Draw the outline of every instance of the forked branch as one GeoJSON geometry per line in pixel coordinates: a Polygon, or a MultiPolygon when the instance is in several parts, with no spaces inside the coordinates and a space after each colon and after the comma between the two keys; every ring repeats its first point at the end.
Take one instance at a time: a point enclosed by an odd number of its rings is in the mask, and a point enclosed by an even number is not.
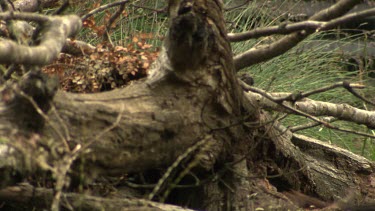
{"type": "MultiPolygon", "coordinates": [[[[297,32],[287,36],[269,45],[255,49],[251,49],[235,56],[234,59],[235,66],[237,71],[255,64],[266,61],[282,54],[286,52],[295,46],[309,35],[315,32],[315,30],[306,30],[302,32],[297,32]]],[[[327,21],[341,16],[345,14],[357,4],[361,2],[357,0],[343,0],[338,2],[332,6],[326,9],[321,11],[313,16],[308,20],[312,21],[327,21]]]]}

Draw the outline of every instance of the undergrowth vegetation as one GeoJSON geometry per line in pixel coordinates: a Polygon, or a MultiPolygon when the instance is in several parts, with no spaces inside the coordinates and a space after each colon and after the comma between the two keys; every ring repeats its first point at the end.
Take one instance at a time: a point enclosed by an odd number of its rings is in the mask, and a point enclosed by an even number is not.
{"type": "MultiPolygon", "coordinates": [[[[347,55],[342,50],[342,46],[348,45],[352,43],[361,42],[366,43],[367,39],[366,34],[354,35],[343,32],[339,30],[317,33],[305,40],[293,49],[284,54],[266,62],[250,67],[242,71],[248,73],[254,78],[254,86],[273,92],[302,92],[316,89],[344,80],[354,83],[358,83],[366,85],[366,90],[358,90],[361,94],[374,102],[373,94],[375,90],[374,78],[370,77],[375,70],[370,65],[366,65],[353,71],[353,65],[347,55]]],[[[227,14],[228,21],[231,20],[231,32],[242,32],[257,27],[262,27],[276,25],[285,20],[285,15],[276,16],[275,8],[259,1],[251,1],[246,8],[238,12],[232,11],[227,14]]],[[[375,144],[374,140],[318,126],[313,128],[298,131],[298,133],[319,139],[337,145],[354,152],[375,160],[375,144]]],[[[317,100],[336,103],[345,103],[363,109],[373,110],[373,107],[364,103],[344,89],[339,88],[329,91],[311,96],[312,99],[317,100]]],[[[269,43],[274,40],[279,39],[279,35],[233,44],[233,49],[235,53],[243,52],[250,48],[269,43]]],[[[289,127],[306,124],[312,121],[306,118],[294,115],[289,115],[280,119],[284,125],[289,127]]],[[[343,128],[375,134],[375,131],[369,129],[365,126],[355,124],[341,121],[338,121],[331,124],[343,128]]],[[[366,48],[351,49],[351,55],[366,55],[366,48]]],[[[283,115],[275,114],[276,118],[283,115]]],[[[369,60],[364,59],[365,63],[369,60]]]]}
{"type": "MultiPolygon", "coordinates": [[[[126,5],[120,16],[113,23],[108,29],[107,25],[109,20],[119,7],[115,7],[96,14],[85,21],[85,27],[76,39],[82,40],[97,47],[94,53],[77,56],[62,54],[56,62],[46,67],[45,71],[49,73],[57,73],[60,78],[62,88],[67,91],[76,92],[92,92],[105,91],[125,86],[132,80],[147,76],[147,70],[157,57],[157,53],[167,29],[166,1],[158,0],[136,0],[126,5]]],[[[333,31],[315,34],[287,53],[264,63],[258,64],[244,70],[252,76],[255,82],[254,86],[273,92],[292,92],[313,90],[340,81],[346,80],[367,85],[365,90],[360,90],[361,94],[374,102],[372,94],[375,90],[374,78],[369,77],[374,70],[368,65],[364,65],[359,70],[349,71],[351,66],[350,61],[338,47],[332,47],[332,43],[342,43],[365,42],[364,36],[352,35],[335,30],[333,31]]],[[[226,17],[229,32],[242,32],[258,27],[276,25],[284,21],[293,21],[296,17],[286,16],[285,5],[280,4],[278,8],[271,7],[262,1],[251,1],[247,4],[240,7],[235,7],[234,0],[226,0],[226,17]],[[283,7],[284,13],[280,14],[274,11],[283,7]]],[[[298,132],[345,148],[375,160],[375,140],[368,139],[318,126],[298,132]]],[[[373,109],[342,88],[333,90],[312,96],[311,99],[339,103],[346,103],[364,109],[373,109]]],[[[235,54],[256,46],[269,43],[282,37],[275,35],[233,44],[233,50],[235,54]]],[[[98,1],[79,1],[67,12],[83,15],[93,9],[111,2],[106,0],[98,1]]],[[[311,121],[305,118],[289,115],[281,119],[284,125],[289,126],[303,125],[311,121]]],[[[339,121],[332,124],[345,128],[375,134],[373,130],[370,130],[364,126],[339,121]]],[[[275,113],[274,116],[283,116],[275,113]]]]}
{"type": "MultiPolygon", "coordinates": [[[[120,8],[115,7],[99,12],[83,21],[84,27],[82,31],[75,39],[84,41],[96,47],[94,51],[89,53],[85,52],[77,56],[72,56],[68,54],[61,54],[60,58],[52,64],[44,68],[45,72],[58,75],[61,82],[61,88],[66,91],[85,93],[107,91],[124,86],[133,80],[145,77],[150,66],[157,57],[158,53],[158,47],[161,43],[166,30],[165,22],[166,20],[166,13],[162,11],[158,11],[154,8],[162,7],[158,1],[151,1],[138,5],[136,0],[133,3],[126,6],[119,16],[108,27],[108,24],[113,16],[120,8]]],[[[113,2],[111,1],[82,1],[72,6],[68,12],[74,13],[81,16],[101,6],[113,2]]]]}

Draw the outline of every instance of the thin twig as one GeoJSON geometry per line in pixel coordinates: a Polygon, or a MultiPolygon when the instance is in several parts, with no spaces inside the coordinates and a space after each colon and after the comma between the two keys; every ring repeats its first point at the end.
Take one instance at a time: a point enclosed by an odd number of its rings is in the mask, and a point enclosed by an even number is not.
{"type": "Polygon", "coordinates": [[[51,103],[51,111],[55,114],[56,118],[60,123],[64,130],[67,141],[71,140],[70,134],[69,130],[67,126],[64,122],[63,120],[57,111],[56,106],[55,108],[54,104],[51,103]]]}
{"type": "Polygon", "coordinates": [[[167,7],[165,7],[160,9],[156,9],[142,6],[133,4],[130,5],[133,7],[143,9],[152,11],[158,13],[162,13],[167,11],[167,7]]]}
{"type": "Polygon", "coordinates": [[[312,95],[328,91],[336,88],[341,87],[348,89],[347,87],[352,88],[357,88],[362,89],[366,87],[364,85],[351,83],[345,81],[343,82],[339,82],[332,85],[327,86],[313,90],[302,93],[293,94],[293,93],[287,96],[275,99],[278,102],[286,101],[290,101],[294,102],[312,95]]]}
{"type": "Polygon", "coordinates": [[[54,190],[54,196],[51,208],[51,210],[57,211],[59,205],[66,175],[72,164],[75,159],[79,156],[80,152],[84,152],[85,149],[90,146],[93,142],[98,140],[104,135],[116,127],[117,127],[121,120],[123,111],[124,109],[124,105],[122,104],[120,113],[117,117],[116,121],[110,126],[106,128],[100,133],[93,138],[89,143],[82,147],[80,144],[77,144],[73,150],[69,153],[66,154],[63,158],[61,164],[56,167],[54,172],[57,179],[56,180],[56,184],[54,190]]]}
{"type": "Polygon", "coordinates": [[[102,132],[98,134],[91,139],[88,143],[83,146],[81,151],[85,151],[83,150],[86,149],[93,143],[98,140],[107,133],[109,132],[118,126],[122,118],[124,110],[125,109],[124,104],[121,104],[121,108],[119,113],[117,117],[115,122],[110,126],[101,131],[102,132]]]}
{"type": "Polygon", "coordinates": [[[347,90],[356,97],[362,100],[367,103],[371,104],[371,105],[375,106],[375,103],[369,100],[368,100],[362,96],[356,91],[352,88],[355,88],[348,85],[349,84],[344,84],[344,88],[347,90]]]}
{"type": "Polygon", "coordinates": [[[209,135],[195,143],[194,145],[185,150],[185,152],[179,156],[178,157],[174,163],[170,166],[164,174],[159,180],[156,186],[154,187],[153,191],[149,194],[147,198],[150,200],[152,200],[155,196],[155,195],[159,193],[159,192],[162,187],[166,182],[175,169],[188,157],[194,153],[195,151],[199,149],[207,143],[212,137],[209,135]]]}
{"type": "Polygon", "coordinates": [[[251,91],[257,93],[270,100],[278,104],[285,109],[291,111],[291,112],[299,115],[304,116],[315,121],[320,123],[328,127],[332,127],[331,126],[330,124],[319,119],[311,115],[304,112],[291,107],[287,105],[282,102],[278,101],[278,99],[276,99],[268,93],[260,89],[253,87],[249,86],[246,84],[242,82],[241,81],[241,86],[243,87],[245,91],[251,91]]]}
{"type": "Polygon", "coordinates": [[[375,139],[375,135],[373,135],[357,131],[346,129],[340,128],[329,123],[309,114],[294,108],[288,105],[284,104],[284,101],[281,102],[276,99],[268,93],[260,89],[253,87],[249,86],[241,81],[241,86],[243,87],[245,91],[251,91],[257,93],[270,100],[276,103],[283,108],[290,111],[295,114],[306,117],[314,121],[319,123],[328,128],[333,129],[344,132],[352,133],[353,134],[360,135],[365,137],[369,137],[375,139]]]}
{"type": "Polygon", "coordinates": [[[73,150],[74,151],[69,152],[63,156],[63,158],[59,160],[57,165],[54,169],[53,173],[55,174],[56,179],[56,183],[54,189],[54,195],[51,206],[51,210],[54,211],[59,211],[61,197],[63,188],[65,184],[67,172],[68,172],[70,168],[73,163],[77,158],[79,154],[79,150],[81,149],[81,145],[79,143],[78,146],[77,144],[73,150]]]}
{"type": "Polygon", "coordinates": [[[11,64],[8,68],[4,75],[3,74],[3,79],[6,81],[10,79],[12,74],[13,74],[16,69],[18,65],[14,64],[11,64]]]}
{"type": "Polygon", "coordinates": [[[256,29],[245,32],[237,33],[229,33],[228,36],[228,40],[231,42],[238,42],[245,41],[251,39],[255,39],[260,37],[273,35],[277,34],[281,34],[284,35],[289,34],[293,32],[309,29],[316,29],[323,26],[325,22],[313,21],[303,21],[303,22],[287,24],[283,23],[278,26],[273,26],[261,28],[256,28],[256,29]]]}
{"type": "Polygon", "coordinates": [[[97,8],[82,16],[81,19],[83,21],[95,14],[110,8],[113,7],[120,5],[123,5],[129,2],[129,0],[124,0],[116,2],[115,2],[104,5],[97,8]]]}
{"type": "Polygon", "coordinates": [[[120,5],[119,9],[112,15],[108,22],[106,26],[106,33],[104,33],[104,39],[106,39],[110,40],[109,34],[112,28],[113,23],[115,22],[117,18],[121,15],[125,8],[125,4],[121,4],[123,5],[120,5]]]}
{"type": "Polygon", "coordinates": [[[307,97],[311,95],[321,93],[330,90],[340,87],[344,88],[356,97],[363,101],[372,105],[375,106],[375,103],[369,100],[368,100],[355,91],[354,88],[361,89],[365,88],[365,86],[361,84],[351,83],[350,83],[346,81],[342,81],[344,82],[339,82],[332,85],[327,86],[310,91],[303,93],[291,94],[287,96],[275,99],[277,102],[288,101],[294,102],[307,97]]]}
{"type": "Polygon", "coordinates": [[[228,8],[224,8],[224,11],[227,12],[241,7],[248,4],[251,0],[247,0],[242,3],[238,5],[228,8]]]}
{"type": "MultiPolygon", "coordinates": [[[[315,127],[321,125],[320,123],[316,122],[312,122],[307,124],[295,126],[291,127],[289,127],[289,130],[292,132],[296,132],[298,131],[307,129],[315,127]]],[[[325,121],[328,122],[332,123],[331,122],[337,121],[337,119],[332,117],[326,117],[322,119],[325,121]]]]}
{"type": "Polygon", "coordinates": [[[69,152],[70,152],[70,148],[65,138],[60,131],[61,130],[58,130],[49,118],[40,108],[33,98],[28,95],[21,90],[16,90],[16,92],[29,101],[37,112],[38,114],[42,116],[44,120],[48,123],[58,136],[61,140],[65,146],[66,150],[69,152]]]}
{"type": "Polygon", "coordinates": [[[65,0],[63,4],[52,14],[55,15],[59,15],[63,13],[69,6],[70,4],[70,0],[65,0]]]}

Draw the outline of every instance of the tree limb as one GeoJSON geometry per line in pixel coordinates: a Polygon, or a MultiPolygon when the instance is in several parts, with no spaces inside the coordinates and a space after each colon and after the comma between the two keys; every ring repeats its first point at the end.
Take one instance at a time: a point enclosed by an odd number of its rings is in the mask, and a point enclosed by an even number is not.
{"type": "MultiPolygon", "coordinates": [[[[309,35],[315,31],[313,30],[306,30],[302,32],[297,32],[287,36],[267,46],[249,50],[240,54],[236,55],[234,58],[235,67],[237,71],[246,67],[268,60],[284,53],[295,46],[309,35]]],[[[341,0],[332,6],[312,16],[309,20],[314,21],[325,21],[341,16],[347,12],[357,4],[361,2],[357,0],[341,0]]]]}
{"type": "Polygon", "coordinates": [[[97,13],[103,11],[112,7],[117,7],[115,6],[123,5],[129,2],[129,0],[122,0],[120,1],[111,3],[104,5],[101,6],[93,10],[86,14],[81,17],[82,22],[83,22],[88,18],[97,13]]]}
{"type": "Polygon", "coordinates": [[[369,9],[363,11],[349,14],[326,22],[320,21],[316,21],[310,20],[297,23],[287,24],[282,24],[278,26],[274,26],[262,28],[258,28],[250,31],[239,33],[228,33],[228,40],[231,42],[238,42],[261,37],[266,36],[277,34],[289,34],[293,32],[304,30],[309,30],[324,31],[332,29],[336,27],[350,22],[356,20],[375,15],[375,9],[369,9]]]}
{"type": "Polygon", "coordinates": [[[81,27],[81,22],[79,16],[71,15],[63,17],[54,17],[50,18],[46,16],[38,16],[33,13],[32,14],[18,13],[12,13],[8,12],[0,14],[0,19],[8,20],[11,19],[20,19],[38,21],[44,22],[44,32],[40,39],[42,40],[38,46],[30,46],[30,47],[21,45],[9,40],[4,40],[0,42],[0,63],[7,64],[41,65],[49,64],[57,57],[66,41],[67,37],[74,35],[81,27]]]}
{"type": "MultiPolygon", "coordinates": [[[[349,121],[354,122],[358,124],[363,124],[370,128],[375,128],[375,112],[359,109],[346,104],[337,104],[326,102],[317,101],[306,98],[295,102],[289,102],[288,104],[292,107],[299,110],[314,116],[330,116],[335,117],[341,120],[349,121]]],[[[260,94],[252,92],[247,92],[246,95],[248,99],[256,99],[255,101],[260,107],[286,113],[294,113],[280,106],[280,104],[269,99],[268,99],[260,94]]],[[[279,94],[275,93],[270,93],[268,94],[276,99],[283,96],[290,95],[289,93],[281,93],[279,94]]]]}

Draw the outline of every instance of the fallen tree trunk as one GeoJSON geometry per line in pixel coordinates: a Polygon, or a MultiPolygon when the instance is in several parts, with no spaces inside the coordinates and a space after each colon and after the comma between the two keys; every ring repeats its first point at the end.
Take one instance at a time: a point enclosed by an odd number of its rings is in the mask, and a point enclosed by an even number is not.
{"type": "MultiPolygon", "coordinates": [[[[375,198],[374,174],[375,164],[344,150],[292,134],[289,130],[280,130],[281,126],[256,104],[245,98],[236,78],[231,49],[226,37],[221,0],[198,0],[193,3],[186,1],[170,3],[171,25],[161,54],[148,78],[134,83],[123,89],[97,94],[74,94],[55,91],[56,86],[37,71],[31,71],[18,86],[9,86],[2,90],[0,133],[4,140],[0,150],[1,187],[8,187],[27,178],[36,186],[41,172],[50,172],[54,177],[53,192],[39,189],[42,198],[48,201],[47,205],[32,204],[37,210],[47,206],[65,208],[63,198],[67,197],[73,209],[86,208],[87,202],[93,206],[86,209],[102,209],[94,206],[99,199],[107,210],[117,210],[121,207],[127,208],[123,201],[114,201],[86,196],[84,201],[79,202],[80,196],[65,192],[76,190],[78,186],[89,186],[103,179],[113,186],[126,185],[126,191],[131,197],[129,204],[146,204],[150,209],[171,210],[169,206],[164,207],[153,202],[135,199],[143,196],[150,200],[159,200],[194,209],[215,210],[252,210],[259,207],[266,209],[296,209],[295,205],[280,191],[299,191],[329,203],[348,197],[348,190],[352,190],[354,203],[363,203],[375,198]]],[[[23,192],[10,193],[11,189],[4,188],[0,193],[0,201],[5,201],[8,208],[20,203],[28,203],[10,195],[23,192]]],[[[96,193],[103,197],[107,195],[96,193]]]]}
{"type": "MultiPolygon", "coordinates": [[[[97,210],[114,210],[123,209],[136,211],[137,210],[145,211],[150,210],[164,210],[187,211],[192,210],[190,209],[183,208],[176,206],[153,202],[141,199],[129,199],[125,198],[121,199],[113,198],[104,198],[92,196],[84,194],[67,193],[63,195],[64,199],[65,199],[61,206],[63,210],[74,210],[79,208],[75,205],[79,204],[80,210],[94,211],[97,210]]],[[[29,209],[26,207],[36,207],[44,209],[50,208],[53,197],[53,190],[42,188],[36,188],[28,184],[21,184],[16,187],[8,187],[0,191],[0,196],[4,201],[17,202],[24,206],[15,206],[8,209],[21,210],[29,209]]]]}

